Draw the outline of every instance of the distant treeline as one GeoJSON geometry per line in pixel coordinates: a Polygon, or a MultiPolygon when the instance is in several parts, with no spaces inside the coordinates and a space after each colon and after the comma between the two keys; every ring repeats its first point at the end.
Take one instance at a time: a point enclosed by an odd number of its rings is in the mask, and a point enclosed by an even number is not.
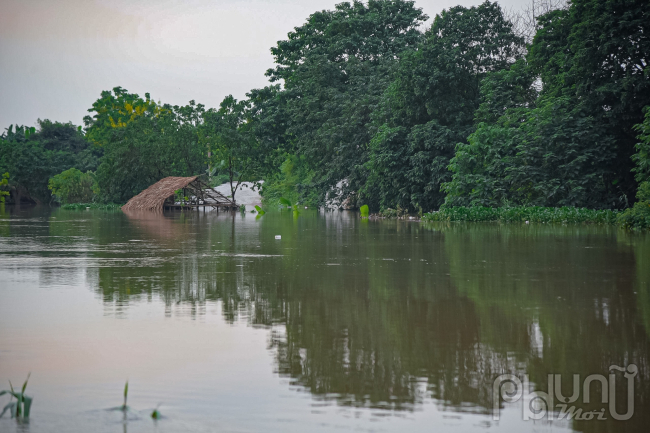
{"type": "Polygon", "coordinates": [[[277,67],[266,72],[271,85],[250,91],[243,102],[227,97],[218,108],[208,109],[192,101],[185,107],[156,103],[146,94],[144,99],[119,87],[102,93],[79,131],[72,125],[41,121],[38,131],[8,128],[0,144],[0,171],[9,171],[13,197],[49,202],[48,179],[68,168],[91,172],[97,184],[95,200],[122,202],[164,176],[204,174],[220,180],[265,180],[263,193],[268,201],[284,196],[295,202],[317,205],[334,196],[370,206],[372,211],[396,206],[414,212],[461,206],[506,207],[510,206],[583,207],[594,209],[624,209],[648,200],[650,127],[650,2],[643,0],[576,0],[566,4],[546,0],[519,13],[504,12],[496,2],[469,8],[458,6],[444,11],[422,32],[427,16],[413,2],[400,0],[372,0],[338,4],[334,10],[316,12],[272,49],[277,67]]]}

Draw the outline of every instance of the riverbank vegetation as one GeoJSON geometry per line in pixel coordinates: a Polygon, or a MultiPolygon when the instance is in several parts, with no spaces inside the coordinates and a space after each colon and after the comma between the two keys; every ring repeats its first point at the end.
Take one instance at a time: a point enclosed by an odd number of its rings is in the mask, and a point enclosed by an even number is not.
{"type": "Polygon", "coordinates": [[[558,208],[534,206],[528,207],[523,206],[494,208],[477,206],[471,207],[459,207],[446,207],[437,212],[427,213],[422,216],[423,221],[460,221],[483,222],[491,221],[510,222],[549,223],[580,223],[615,224],[620,213],[615,210],[599,210],[571,207],[562,207],[558,208]]]}
{"type": "Polygon", "coordinates": [[[109,210],[119,210],[122,205],[113,203],[107,203],[92,202],[88,203],[74,203],[62,204],[61,208],[69,210],[84,210],[88,209],[109,210]]]}
{"type": "Polygon", "coordinates": [[[456,6],[443,11],[425,26],[429,17],[413,2],[402,0],[373,0],[339,4],[332,10],[316,11],[271,49],[276,65],[267,71],[269,86],[251,90],[244,101],[227,96],[217,109],[191,101],[186,106],[173,106],[115,87],[93,103],[82,127],[43,120],[35,128],[10,126],[0,139],[0,172],[8,172],[13,201],[51,202],[50,180],[72,168],[97,180],[92,201],[122,203],[163,177],[203,174],[213,184],[229,181],[234,195],[238,182],[264,180],[262,195],[271,204],[283,197],[310,206],[346,202],[351,208],[366,204],[372,212],[400,209],[411,214],[439,211],[426,218],[477,220],[521,218],[547,220],[611,220],[620,210],[619,224],[632,228],[650,227],[649,161],[650,107],[650,3],[642,0],[626,0],[617,4],[606,0],[542,1],[523,12],[504,11],[497,3],[487,2],[475,7],[456,6]]]}

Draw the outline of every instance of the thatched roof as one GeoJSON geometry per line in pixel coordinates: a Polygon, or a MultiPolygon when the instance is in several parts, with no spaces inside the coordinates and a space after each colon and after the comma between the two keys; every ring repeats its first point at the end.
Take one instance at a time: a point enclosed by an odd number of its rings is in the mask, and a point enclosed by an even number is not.
{"type": "Polygon", "coordinates": [[[198,178],[198,176],[190,177],[167,177],[159,181],[132,198],[121,208],[123,211],[152,210],[162,210],[165,200],[176,192],[175,191],[183,188],[198,178]]]}

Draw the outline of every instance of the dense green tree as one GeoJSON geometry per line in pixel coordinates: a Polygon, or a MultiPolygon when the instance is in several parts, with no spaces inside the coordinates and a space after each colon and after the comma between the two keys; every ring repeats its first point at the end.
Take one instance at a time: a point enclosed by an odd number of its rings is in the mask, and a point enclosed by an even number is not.
{"type": "Polygon", "coordinates": [[[137,94],[131,93],[119,86],[110,91],[102,91],[99,99],[94,102],[92,107],[87,111],[94,114],[85,116],[84,121],[86,132],[86,137],[91,141],[101,146],[111,139],[112,133],[114,128],[122,127],[142,116],[148,117],[157,116],[168,110],[152,100],[149,93],[145,93],[145,99],[143,99],[137,94]]]}
{"type": "Polygon", "coordinates": [[[86,140],[81,130],[70,123],[61,123],[38,119],[38,128],[17,127],[14,129],[11,125],[0,137],[0,172],[9,172],[11,176],[9,183],[14,203],[25,200],[37,203],[48,203],[51,199],[51,195],[48,189],[48,182],[51,177],[65,170],[74,167],[84,171],[94,170],[97,166],[102,151],[86,140]]]}
{"type": "Polygon", "coordinates": [[[258,169],[259,146],[252,129],[251,123],[247,121],[248,101],[238,101],[230,94],[222,101],[218,110],[214,109],[207,110],[203,115],[203,122],[199,132],[201,141],[210,153],[209,157],[211,166],[225,172],[231,189],[231,198],[235,199],[237,190],[243,181],[249,180],[258,181],[253,176],[257,173],[258,169]]]}
{"type": "Polygon", "coordinates": [[[633,127],[643,121],[643,107],[650,104],[650,81],[647,74],[650,61],[650,3],[644,0],[574,0],[568,9],[554,11],[539,18],[540,28],[535,37],[528,56],[529,63],[542,78],[542,97],[571,97],[585,115],[592,117],[601,128],[600,134],[607,134],[611,139],[614,155],[610,160],[598,162],[603,165],[594,169],[613,174],[608,180],[610,193],[606,195],[607,201],[611,195],[617,196],[617,203],[602,202],[601,206],[626,206],[632,199],[636,187],[631,170],[633,166],[631,160],[637,135],[633,127]]]}
{"type": "Polygon", "coordinates": [[[247,94],[248,104],[246,115],[246,122],[250,123],[251,131],[257,140],[260,152],[260,158],[258,168],[260,173],[266,178],[270,178],[277,174],[278,168],[293,150],[291,146],[291,138],[287,130],[290,121],[287,112],[287,101],[288,93],[283,91],[280,84],[276,84],[259,89],[253,89],[247,94]]]}
{"type": "Polygon", "coordinates": [[[188,176],[201,174],[206,170],[207,164],[206,148],[199,142],[198,129],[205,110],[203,105],[191,101],[187,106],[174,106],[164,105],[158,113],[152,111],[136,117],[125,125],[113,127],[107,140],[103,146],[105,154],[97,171],[97,176],[102,200],[110,202],[122,203],[164,177],[171,176],[188,176]]]}
{"type": "Polygon", "coordinates": [[[566,9],[552,11],[539,18],[539,29],[529,49],[526,65],[522,63],[510,72],[493,74],[482,85],[482,102],[476,117],[479,125],[466,144],[459,144],[450,168],[453,172],[453,180],[445,184],[446,205],[473,205],[496,206],[515,204],[551,206],[583,206],[593,208],[618,208],[627,206],[633,194],[635,184],[632,175],[632,150],[636,140],[633,125],[642,119],[642,106],[649,103],[647,69],[650,46],[647,39],[649,10],[647,2],[614,2],[603,0],[577,0],[566,9]],[[538,98],[532,98],[536,76],[540,91],[538,98]]]}
{"type": "Polygon", "coordinates": [[[619,223],[624,226],[630,228],[639,228],[646,229],[650,228],[650,106],[645,107],[645,115],[644,122],[635,126],[635,130],[639,133],[636,148],[637,152],[632,156],[635,163],[634,173],[639,186],[636,196],[637,201],[632,208],[626,210],[619,218],[619,223]]]}
{"type": "Polygon", "coordinates": [[[510,204],[546,206],[570,206],[596,208],[609,207],[618,199],[612,195],[609,186],[612,173],[608,171],[607,163],[615,156],[613,139],[603,132],[602,126],[592,117],[581,111],[581,105],[566,97],[541,99],[534,109],[511,109],[494,124],[481,123],[476,131],[470,135],[468,144],[459,144],[450,165],[453,175],[453,180],[443,186],[447,194],[446,205],[461,206],[475,205],[496,207],[510,204]]]}
{"type": "Polygon", "coordinates": [[[644,110],[645,114],[644,121],[634,127],[635,131],[637,131],[639,135],[637,136],[638,142],[635,147],[636,151],[632,158],[635,163],[635,167],[633,170],[636,179],[638,183],[646,182],[650,182],[650,106],[646,106],[644,110]]]}
{"type": "Polygon", "coordinates": [[[377,206],[399,205],[411,209],[422,207],[428,210],[439,207],[445,198],[440,191],[441,184],[451,178],[447,168],[457,143],[466,141],[467,136],[473,132],[475,112],[479,106],[481,82],[489,73],[507,69],[523,53],[523,39],[514,34],[511,23],[506,20],[498,4],[486,2],[477,7],[466,8],[459,6],[444,11],[436,17],[424,40],[417,49],[405,54],[399,65],[396,77],[386,93],[377,120],[381,125],[371,142],[370,160],[367,165],[370,182],[365,186],[364,198],[377,206]]]}
{"type": "Polygon", "coordinates": [[[312,14],[304,25],[298,27],[272,49],[278,67],[266,72],[272,81],[284,80],[287,122],[285,137],[289,137],[287,149],[293,154],[299,154],[313,173],[310,184],[306,189],[318,191],[321,200],[327,191],[339,181],[346,178],[349,189],[355,190],[362,184],[364,173],[361,169],[367,158],[367,147],[372,135],[370,117],[390,80],[390,74],[400,54],[405,50],[415,46],[422,36],[417,27],[428,18],[411,1],[395,0],[371,0],[367,2],[339,3],[334,10],[326,10],[312,14]]]}
{"type": "Polygon", "coordinates": [[[83,172],[75,168],[71,168],[56,175],[49,180],[48,187],[52,192],[52,194],[61,204],[76,203],[89,203],[94,201],[99,191],[96,179],[94,173],[90,171],[83,172]]]}
{"type": "Polygon", "coordinates": [[[291,133],[288,129],[290,124],[287,101],[290,93],[283,90],[280,84],[276,84],[260,89],[254,89],[247,94],[249,106],[246,116],[258,145],[256,172],[259,178],[263,178],[262,194],[266,203],[277,203],[282,196],[294,203],[302,203],[316,206],[319,202],[319,192],[310,187],[313,183],[314,172],[310,167],[304,155],[297,155],[293,146],[291,133]]]}

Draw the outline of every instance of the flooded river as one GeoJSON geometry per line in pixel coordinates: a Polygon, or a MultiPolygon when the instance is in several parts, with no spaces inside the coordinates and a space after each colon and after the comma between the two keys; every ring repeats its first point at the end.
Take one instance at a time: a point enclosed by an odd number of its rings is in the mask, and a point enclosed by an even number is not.
{"type": "MultiPolygon", "coordinates": [[[[626,233],[611,227],[581,225],[424,224],[419,222],[362,220],[352,212],[270,212],[259,218],[252,214],[206,212],[130,215],[116,212],[6,207],[0,213],[0,389],[19,386],[31,371],[26,393],[34,398],[30,422],[17,422],[6,415],[0,419],[1,432],[335,432],[341,431],[412,432],[647,432],[650,421],[650,235],[626,233]],[[562,384],[550,392],[554,409],[537,421],[529,390],[516,395],[512,389],[529,380],[530,391],[549,392],[549,375],[562,384]],[[129,380],[128,413],[106,410],[122,404],[124,384],[129,380]],[[559,395],[576,419],[562,418],[559,395]],[[585,400],[585,378],[592,374],[604,379],[594,380],[585,400]],[[158,405],[162,418],[155,422],[149,415],[158,405]],[[630,419],[624,419],[631,395],[633,404],[630,419]],[[508,389],[503,374],[517,377],[508,389]]],[[[0,408],[10,400],[0,396],[0,408]]]]}

